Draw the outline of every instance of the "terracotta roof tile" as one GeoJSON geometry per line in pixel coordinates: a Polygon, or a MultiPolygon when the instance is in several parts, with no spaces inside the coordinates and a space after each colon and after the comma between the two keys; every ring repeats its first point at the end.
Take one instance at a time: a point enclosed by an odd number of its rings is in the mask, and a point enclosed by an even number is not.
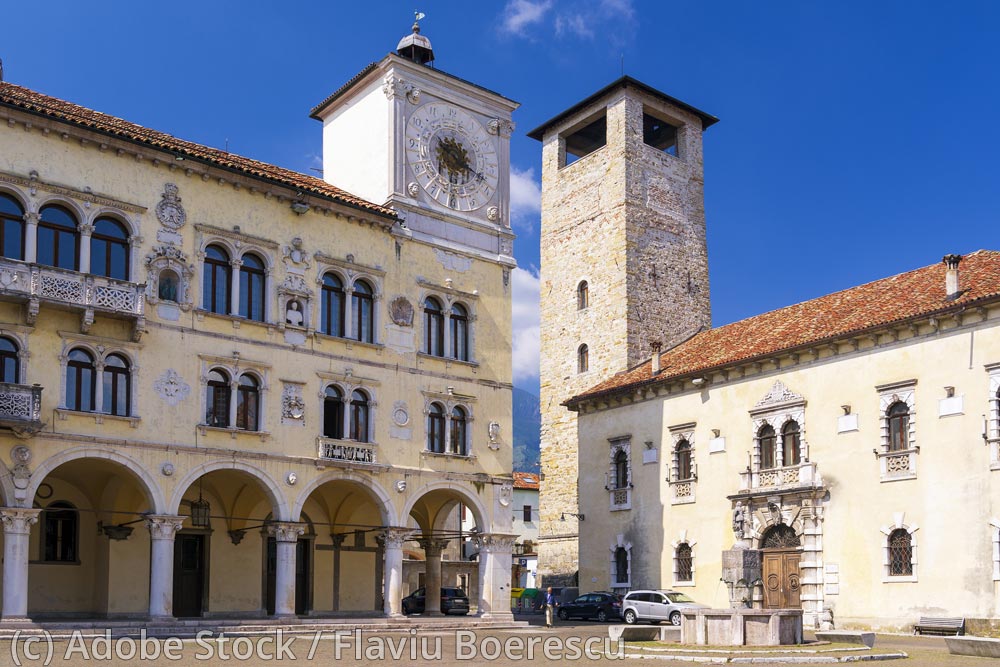
{"type": "Polygon", "coordinates": [[[245,176],[296,189],[302,192],[337,202],[391,220],[395,219],[395,213],[390,209],[367,201],[329,184],[318,178],[259,161],[180,139],[130,122],[6,82],[0,82],[0,106],[12,107],[170,153],[239,173],[245,176]]]}
{"type": "Polygon", "coordinates": [[[513,472],[514,484],[514,488],[520,489],[537,490],[539,489],[539,475],[535,473],[521,472],[513,472]]]}
{"type": "Polygon", "coordinates": [[[570,399],[566,404],[573,406],[585,400],[627,392],[648,384],[716,369],[831,340],[844,338],[870,330],[982,302],[1000,299],[1000,252],[980,250],[964,257],[960,265],[960,298],[950,300],[945,297],[945,264],[940,263],[848,289],[699,333],[660,355],[661,372],[656,376],[652,376],[650,360],[615,376],[570,399]]]}

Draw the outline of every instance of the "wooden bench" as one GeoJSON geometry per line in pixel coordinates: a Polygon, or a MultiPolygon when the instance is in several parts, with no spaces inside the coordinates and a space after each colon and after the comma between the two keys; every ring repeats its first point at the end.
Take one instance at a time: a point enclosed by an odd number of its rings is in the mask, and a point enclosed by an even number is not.
{"type": "Polygon", "coordinates": [[[960,635],[964,634],[964,628],[965,618],[935,617],[920,617],[918,623],[914,624],[914,634],[922,634],[926,632],[944,634],[951,634],[960,635]]]}

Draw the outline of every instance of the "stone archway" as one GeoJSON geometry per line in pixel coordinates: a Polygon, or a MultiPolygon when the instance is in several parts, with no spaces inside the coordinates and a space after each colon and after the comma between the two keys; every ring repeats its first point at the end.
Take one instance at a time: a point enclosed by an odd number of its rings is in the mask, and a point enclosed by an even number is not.
{"type": "Polygon", "coordinates": [[[801,577],[799,564],[801,559],[801,540],[793,528],[783,523],[777,523],[766,530],[761,536],[760,543],[762,556],[763,608],[768,609],[801,609],[801,577]]]}

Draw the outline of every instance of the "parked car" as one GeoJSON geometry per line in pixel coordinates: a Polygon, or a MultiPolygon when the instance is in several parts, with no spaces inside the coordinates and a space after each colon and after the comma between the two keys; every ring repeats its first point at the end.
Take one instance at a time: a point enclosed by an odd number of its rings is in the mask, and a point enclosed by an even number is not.
{"type": "Polygon", "coordinates": [[[601,622],[620,618],[622,604],[620,595],[608,592],[594,592],[577,597],[574,601],[561,604],[558,609],[558,617],[563,620],[567,620],[576,617],[587,619],[596,619],[601,622]]]}
{"type": "Polygon", "coordinates": [[[696,602],[685,594],[670,590],[640,590],[627,593],[622,602],[622,616],[627,624],[634,624],[640,621],[649,621],[653,623],[668,621],[674,625],[681,625],[681,611],[689,609],[702,609],[707,607],[696,602]]]}
{"type": "MultiPolygon", "coordinates": [[[[441,588],[441,611],[445,614],[455,614],[464,615],[469,613],[470,609],[468,596],[461,588],[441,588]]],[[[426,593],[425,588],[421,587],[408,596],[402,599],[402,610],[405,615],[425,612],[426,593]]]]}

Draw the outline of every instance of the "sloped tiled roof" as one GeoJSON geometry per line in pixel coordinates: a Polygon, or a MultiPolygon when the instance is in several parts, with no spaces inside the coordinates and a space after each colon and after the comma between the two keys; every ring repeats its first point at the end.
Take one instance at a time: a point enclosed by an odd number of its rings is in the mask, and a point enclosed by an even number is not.
{"type": "Polygon", "coordinates": [[[539,475],[535,473],[521,472],[513,472],[514,484],[514,488],[518,489],[539,490],[539,475]]]}
{"type": "Polygon", "coordinates": [[[615,395],[649,384],[708,371],[858,334],[878,328],[977,304],[1000,299],[1000,252],[981,250],[964,257],[959,267],[961,292],[959,298],[947,300],[945,284],[946,266],[940,263],[862,285],[702,332],[660,355],[661,372],[653,377],[650,360],[615,376],[568,400],[567,405],[572,406],[589,399],[615,395]]]}
{"type": "Polygon", "coordinates": [[[180,156],[274,184],[289,187],[308,194],[324,198],[389,219],[395,219],[395,213],[390,209],[367,201],[329,184],[318,178],[252,159],[180,139],[168,134],[151,129],[7,82],[0,82],[0,107],[6,106],[74,125],[93,131],[166,152],[173,156],[180,156]]]}

